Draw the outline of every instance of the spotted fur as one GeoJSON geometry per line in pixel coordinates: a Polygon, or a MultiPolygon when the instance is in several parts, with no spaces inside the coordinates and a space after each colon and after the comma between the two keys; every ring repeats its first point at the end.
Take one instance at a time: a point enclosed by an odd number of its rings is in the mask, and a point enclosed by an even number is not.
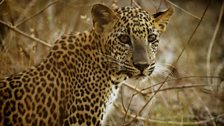
{"type": "Polygon", "coordinates": [[[104,118],[104,114],[114,90],[116,91],[119,83],[128,78],[137,78],[140,76],[149,76],[153,71],[155,63],[155,57],[159,40],[160,33],[164,31],[169,18],[173,13],[172,9],[152,15],[150,15],[145,11],[139,8],[131,7],[124,7],[116,10],[112,10],[105,6],[100,4],[95,4],[92,9],[93,25],[93,29],[87,32],[71,34],[63,36],[55,43],[46,59],[38,65],[20,73],[15,74],[0,80],[0,125],[8,126],[21,125],[19,126],[38,125],[42,126],[46,125],[53,126],[83,125],[87,126],[91,125],[100,126],[104,118]]]}

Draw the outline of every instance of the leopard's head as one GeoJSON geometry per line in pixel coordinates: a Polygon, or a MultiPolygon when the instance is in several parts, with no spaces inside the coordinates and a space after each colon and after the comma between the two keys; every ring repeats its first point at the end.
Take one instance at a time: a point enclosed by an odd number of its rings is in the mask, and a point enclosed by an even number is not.
{"type": "Polygon", "coordinates": [[[155,63],[157,50],[159,39],[160,34],[166,30],[167,25],[170,18],[173,13],[173,9],[170,8],[162,12],[157,13],[150,16],[147,12],[140,8],[134,7],[124,7],[119,9],[113,10],[105,6],[100,4],[93,5],[92,11],[93,23],[94,29],[97,34],[101,36],[103,48],[104,48],[106,56],[108,59],[108,63],[111,69],[116,72],[116,75],[124,75],[130,77],[149,76],[153,71],[155,67],[155,63]]]}

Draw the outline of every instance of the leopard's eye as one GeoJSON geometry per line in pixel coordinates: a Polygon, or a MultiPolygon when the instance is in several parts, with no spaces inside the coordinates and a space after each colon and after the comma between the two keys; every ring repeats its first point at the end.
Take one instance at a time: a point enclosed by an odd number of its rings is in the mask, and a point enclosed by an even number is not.
{"type": "Polygon", "coordinates": [[[150,43],[156,40],[157,36],[154,34],[150,34],[148,37],[148,42],[150,43]]]}
{"type": "Polygon", "coordinates": [[[125,44],[131,45],[131,41],[129,36],[127,35],[120,35],[118,38],[120,42],[121,42],[125,44]]]}

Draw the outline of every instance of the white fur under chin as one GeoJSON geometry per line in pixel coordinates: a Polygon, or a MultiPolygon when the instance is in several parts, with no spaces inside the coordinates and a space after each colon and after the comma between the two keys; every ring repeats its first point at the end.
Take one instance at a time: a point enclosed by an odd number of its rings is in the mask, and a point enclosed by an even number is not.
{"type": "MultiPolygon", "coordinates": [[[[149,82],[153,83],[153,78],[159,76],[165,77],[169,75],[170,74],[170,70],[166,67],[160,64],[156,64],[155,70],[153,72],[149,77],[144,77],[144,76],[136,78],[130,78],[120,83],[124,83],[133,85],[143,87],[141,88],[148,87],[150,83],[149,82]]],[[[115,110],[113,106],[113,104],[116,100],[117,99],[121,84],[117,84],[119,85],[118,88],[115,88],[115,86],[112,87],[112,92],[110,96],[109,97],[108,101],[106,103],[106,107],[103,113],[104,116],[103,117],[102,124],[103,126],[108,125],[108,120],[107,120],[110,114],[115,110]]],[[[153,102],[151,102],[150,105],[147,106],[150,107],[153,102]]]]}
{"type": "Polygon", "coordinates": [[[113,103],[116,99],[118,94],[119,88],[120,87],[115,88],[115,86],[112,86],[112,92],[110,96],[109,97],[108,101],[106,103],[106,107],[103,113],[104,116],[103,117],[102,125],[105,125],[106,123],[106,119],[108,115],[112,109],[113,105],[113,103]]]}

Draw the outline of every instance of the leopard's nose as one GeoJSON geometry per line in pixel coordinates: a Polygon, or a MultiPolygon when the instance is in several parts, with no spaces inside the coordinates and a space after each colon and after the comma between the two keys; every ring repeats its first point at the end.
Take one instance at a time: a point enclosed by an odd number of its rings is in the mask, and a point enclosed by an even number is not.
{"type": "Polygon", "coordinates": [[[142,72],[148,67],[149,67],[149,64],[141,64],[137,63],[139,64],[134,64],[134,66],[142,72]]]}

